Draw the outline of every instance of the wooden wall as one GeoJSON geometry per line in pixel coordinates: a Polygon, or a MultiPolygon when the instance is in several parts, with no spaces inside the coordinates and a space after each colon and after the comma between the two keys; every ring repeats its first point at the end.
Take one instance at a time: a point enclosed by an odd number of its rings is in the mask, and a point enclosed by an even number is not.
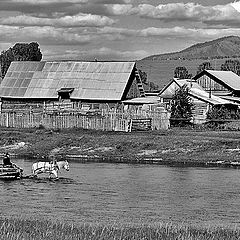
{"type": "Polygon", "coordinates": [[[203,76],[196,80],[199,85],[206,91],[212,91],[212,93],[216,92],[229,93],[229,90],[222,85],[218,83],[213,79],[207,76],[208,75],[203,75],[203,76]]]}

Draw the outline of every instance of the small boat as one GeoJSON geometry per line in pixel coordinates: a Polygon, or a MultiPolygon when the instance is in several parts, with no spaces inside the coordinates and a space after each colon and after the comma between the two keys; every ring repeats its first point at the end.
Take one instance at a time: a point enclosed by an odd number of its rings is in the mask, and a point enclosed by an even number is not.
{"type": "Polygon", "coordinates": [[[1,179],[4,180],[13,180],[22,178],[23,170],[24,169],[22,169],[16,165],[14,164],[11,165],[13,166],[8,166],[1,164],[0,165],[0,181],[1,179]]]}

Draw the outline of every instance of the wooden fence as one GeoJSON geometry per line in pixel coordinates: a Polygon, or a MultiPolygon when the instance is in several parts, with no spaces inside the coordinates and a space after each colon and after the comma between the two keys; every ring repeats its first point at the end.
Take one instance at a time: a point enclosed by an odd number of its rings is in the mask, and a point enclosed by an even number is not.
{"type": "MultiPolygon", "coordinates": [[[[132,124],[134,120],[141,119],[140,121],[135,121],[135,126],[137,122],[139,122],[142,126],[145,119],[148,124],[146,130],[150,129],[154,130],[167,129],[169,128],[169,114],[165,111],[145,111],[137,112],[122,111],[111,110],[107,111],[102,111],[101,113],[97,113],[86,112],[86,113],[75,111],[67,111],[45,112],[34,112],[30,111],[22,112],[18,112],[8,111],[0,113],[0,126],[4,127],[23,128],[32,128],[42,126],[49,129],[54,129],[79,128],[100,130],[111,131],[130,131],[139,129],[136,126],[132,129],[132,124]]],[[[144,131],[144,128],[140,129],[144,131]]]]}

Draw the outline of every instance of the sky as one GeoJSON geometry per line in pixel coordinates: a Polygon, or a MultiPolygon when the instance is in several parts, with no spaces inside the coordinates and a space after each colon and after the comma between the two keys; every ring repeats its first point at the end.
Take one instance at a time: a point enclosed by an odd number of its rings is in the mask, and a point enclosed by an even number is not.
{"type": "Polygon", "coordinates": [[[151,55],[178,51],[197,43],[204,42],[229,35],[240,36],[240,1],[220,0],[126,0],[0,0],[0,51],[6,50],[19,42],[38,42],[43,56],[43,60],[92,60],[97,59],[101,61],[110,60],[127,61],[138,60],[151,55]]]}

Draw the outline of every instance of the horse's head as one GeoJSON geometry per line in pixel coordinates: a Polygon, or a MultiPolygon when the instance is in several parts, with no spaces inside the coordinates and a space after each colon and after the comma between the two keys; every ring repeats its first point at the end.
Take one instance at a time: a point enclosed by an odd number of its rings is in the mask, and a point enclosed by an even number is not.
{"type": "Polygon", "coordinates": [[[68,171],[69,171],[69,164],[67,160],[66,160],[64,165],[63,166],[64,169],[68,171]]]}

